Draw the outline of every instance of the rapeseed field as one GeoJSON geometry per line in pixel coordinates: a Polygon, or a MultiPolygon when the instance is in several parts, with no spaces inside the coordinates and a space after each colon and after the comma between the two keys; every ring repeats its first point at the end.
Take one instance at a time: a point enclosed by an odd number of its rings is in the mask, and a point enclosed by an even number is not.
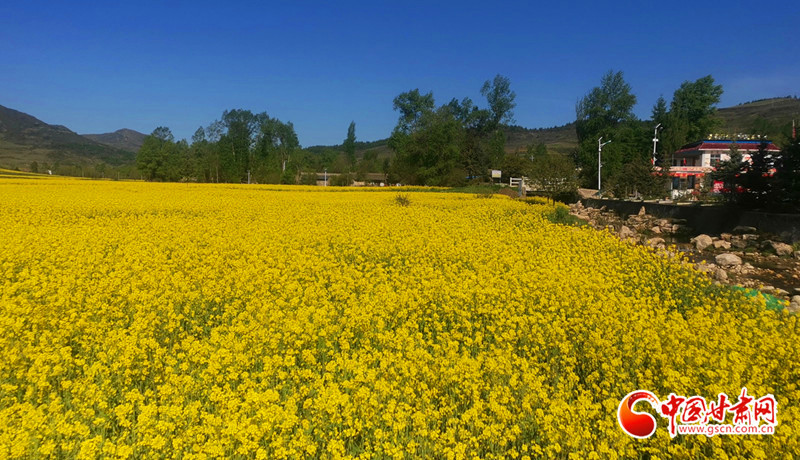
{"type": "Polygon", "coordinates": [[[800,333],[796,315],[764,309],[764,299],[751,300],[728,288],[717,286],[678,257],[625,243],[606,232],[549,223],[551,205],[452,193],[403,192],[410,204],[399,206],[396,191],[230,185],[168,184],[7,177],[0,180],[0,458],[437,458],[441,459],[626,458],[797,458],[800,454],[800,333]],[[775,394],[779,423],[773,436],[669,436],[663,418],[651,439],[635,439],[622,432],[616,418],[621,397],[642,388],[663,397],[671,393],[715,398],[720,392],[736,396],[744,385],[752,395],[775,394]]]}

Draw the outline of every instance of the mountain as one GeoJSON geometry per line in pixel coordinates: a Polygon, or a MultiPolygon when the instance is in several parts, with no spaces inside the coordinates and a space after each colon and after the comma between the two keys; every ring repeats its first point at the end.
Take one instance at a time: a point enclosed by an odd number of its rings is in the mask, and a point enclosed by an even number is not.
{"type": "Polygon", "coordinates": [[[716,116],[722,121],[721,133],[766,134],[778,141],[783,141],[789,130],[793,119],[800,121],[800,99],[792,97],[783,97],[758,100],[731,107],[719,109],[716,116]]]}
{"type": "Polygon", "coordinates": [[[75,168],[83,168],[84,166],[105,164],[113,166],[131,165],[135,159],[135,153],[100,143],[82,136],[61,125],[50,125],[28,114],[2,106],[0,106],[0,166],[11,168],[21,168],[28,169],[33,162],[50,165],[53,170],[56,164],[62,168],[69,167],[71,173],[75,174],[75,168]]]}
{"type": "Polygon", "coordinates": [[[574,122],[565,125],[548,128],[531,129],[514,126],[506,127],[506,139],[505,152],[513,152],[524,150],[530,145],[545,144],[548,150],[555,153],[567,154],[578,145],[577,135],[574,122]]]}
{"type": "Polygon", "coordinates": [[[83,134],[82,136],[101,144],[132,152],[138,152],[143,143],[145,138],[147,135],[131,129],[121,129],[111,133],[97,134],[83,134]]]}

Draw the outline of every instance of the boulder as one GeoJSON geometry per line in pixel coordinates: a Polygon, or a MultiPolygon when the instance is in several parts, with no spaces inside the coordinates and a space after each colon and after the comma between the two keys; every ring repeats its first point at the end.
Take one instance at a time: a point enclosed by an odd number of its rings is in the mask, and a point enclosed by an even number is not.
{"type": "Polygon", "coordinates": [[[731,240],[732,235],[729,233],[722,233],[720,236],[721,239],[726,241],[730,242],[731,240]]]}
{"type": "Polygon", "coordinates": [[[735,238],[731,240],[730,244],[735,248],[739,249],[743,249],[747,247],[747,241],[744,240],[739,238],[735,238]]]}
{"type": "Polygon", "coordinates": [[[646,241],[646,245],[654,248],[659,247],[664,247],[665,240],[664,239],[659,237],[654,237],[656,238],[651,238],[646,241]]]}
{"type": "Polygon", "coordinates": [[[638,213],[638,216],[645,216],[646,214],[646,210],[644,206],[641,206],[641,207],[638,213]]]}
{"type": "Polygon", "coordinates": [[[655,234],[661,234],[661,228],[657,226],[650,228],[650,231],[655,234]]]}
{"type": "Polygon", "coordinates": [[[724,269],[718,268],[714,271],[714,278],[720,281],[726,281],[728,278],[727,272],[724,269]]]}
{"type": "Polygon", "coordinates": [[[790,306],[786,309],[790,312],[793,313],[800,313],[800,295],[796,295],[791,298],[790,306]]]}
{"type": "Polygon", "coordinates": [[[622,239],[632,238],[636,236],[636,233],[632,231],[629,227],[623,225],[620,229],[619,233],[619,237],[622,239]]]}
{"type": "Polygon", "coordinates": [[[757,232],[757,228],[750,226],[736,226],[732,231],[733,234],[751,234],[757,232]]]}
{"type": "Polygon", "coordinates": [[[728,253],[724,253],[716,256],[715,260],[718,265],[722,267],[731,267],[738,266],[742,264],[742,259],[738,256],[734,254],[728,253]]]}
{"type": "Polygon", "coordinates": [[[800,251],[795,251],[794,254],[794,258],[796,259],[800,259],[800,251]]]}
{"type": "Polygon", "coordinates": [[[780,242],[772,242],[771,245],[773,249],[778,256],[788,256],[794,253],[792,246],[788,244],[780,242]]]}
{"type": "Polygon", "coordinates": [[[731,247],[731,243],[727,241],[723,240],[717,240],[713,242],[713,245],[715,249],[730,249],[731,247]]]}
{"type": "Polygon", "coordinates": [[[691,239],[690,242],[694,243],[697,250],[701,251],[712,245],[713,241],[711,237],[705,234],[701,234],[691,239]]]}

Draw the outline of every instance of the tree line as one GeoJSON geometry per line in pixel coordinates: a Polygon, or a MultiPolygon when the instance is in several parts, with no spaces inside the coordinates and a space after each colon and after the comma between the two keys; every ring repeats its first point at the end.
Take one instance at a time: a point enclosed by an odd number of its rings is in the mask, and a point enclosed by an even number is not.
{"type": "MultiPolygon", "coordinates": [[[[176,141],[168,128],[160,126],[147,137],[137,156],[137,166],[144,179],[168,181],[287,183],[315,183],[316,175],[324,170],[338,174],[335,184],[348,185],[354,180],[363,180],[368,173],[381,173],[392,184],[455,186],[491,180],[490,170],[501,169],[504,178],[526,176],[533,185],[551,196],[565,197],[580,185],[591,188],[596,186],[598,139],[612,142],[603,146],[601,176],[604,192],[621,197],[636,194],[644,198],[661,197],[667,193],[672,153],[688,142],[702,139],[720,125],[714,113],[723,91],[710,75],[682,83],[668,102],[662,95],[653,106],[651,120],[640,120],[633,113],[637,98],[621,72],[611,70],[602,76],[599,84],[577,102],[575,128],[579,145],[569,156],[550,152],[544,144],[535,144],[509,154],[505,148],[507,132],[521,129],[514,125],[515,94],[507,77],[498,75],[483,84],[479,91],[486,100],[482,107],[466,96],[437,106],[432,92],[423,93],[417,88],[399,94],[393,101],[393,108],[399,116],[388,140],[369,143],[357,141],[355,122],[351,122],[341,145],[301,148],[292,122],[282,121],[267,114],[238,109],[224,111],[220,119],[197,129],[190,142],[176,141]],[[658,138],[654,163],[652,143],[654,133],[658,138]]],[[[762,131],[775,130],[761,122],[762,131]]]]}
{"type": "Polygon", "coordinates": [[[766,141],[760,143],[758,150],[750,154],[750,161],[745,161],[742,154],[735,143],[731,145],[729,159],[722,162],[709,177],[708,189],[714,180],[722,183],[721,195],[726,203],[742,208],[784,212],[800,212],[800,140],[793,136],[778,153],[770,152],[766,141]]]}
{"type": "Polygon", "coordinates": [[[347,136],[340,147],[319,151],[301,148],[293,124],[270,116],[266,112],[256,113],[241,109],[225,110],[221,118],[204,127],[199,127],[193,135],[190,143],[185,140],[176,141],[170,129],[166,127],[159,127],[146,137],[137,155],[136,165],[145,180],[158,181],[194,181],[198,182],[316,184],[316,173],[325,170],[355,178],[359,163],[369,169],[379,169],[375,153],[367,151],[358,162],[355,153],[356,142],[355,123],[351,122],[347,131],[347,136]]]}

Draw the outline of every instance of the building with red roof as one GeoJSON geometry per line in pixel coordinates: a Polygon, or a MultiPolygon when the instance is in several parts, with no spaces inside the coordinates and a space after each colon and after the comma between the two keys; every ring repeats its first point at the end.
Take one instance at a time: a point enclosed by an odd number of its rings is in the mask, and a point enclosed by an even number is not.
{"type": "Polygon", "coordinates": [[[774,143],[765,139],[754,140],[754,136],[741,136],[745,139],[723,139],[713,135],[713,139],[700,140],[683,146],[673,154],[672,164],[670,168],[670,174],[673,178],[672,184],[673,196],[675,191],[699,189],[702,185],[704,176],[713,171],[719,163],[730,159],[731,145],[735,145],[745,161],[749,161],[752,153],[757,151],[762,142],[767,143],[767,150],[773,154],[777,154],[780,150],[774,143]]]}

